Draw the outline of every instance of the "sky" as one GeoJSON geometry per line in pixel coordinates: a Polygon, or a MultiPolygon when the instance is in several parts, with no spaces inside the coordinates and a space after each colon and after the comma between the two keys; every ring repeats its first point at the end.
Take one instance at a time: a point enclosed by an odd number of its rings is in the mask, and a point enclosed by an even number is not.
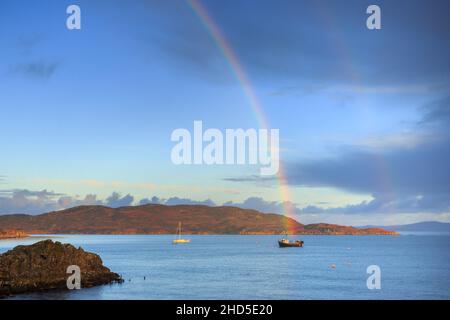
{"type": "Polygon", "coordinates": [[[7,0],[0,3],[0,214],[24,213],[37,214],[84,204],[96,204],[114,207],[151,203],[182,204],[231,205],[284,214],[287,202],[294,208],[292,214],[302,223],[325,222],[352,225],[409,223],[430,220],[450,222],[450,26],[448,1],[291,1],[135,0],[43,1],[7,0]],[[266,119],[269,128],[280,129],[280,159],[289,196],[281,195],[278,176],[259,176],[259,167],[252,165],[174,165],[170,156],[174,143],[169,139],[176,128],[192,130],[194,121],[201,120],[204,127],[222,130],[238,128],[261,128],[261,115],[266,119]],[[370,30],[366,27],[367,7],[376,3],[381,9],[381,30],[370,30]],[[66,9],[71,3],[81,7],[81,30],[68,30],[66,9]],[[261,112],[256,114],[249,97],[249,91],[260,101],[261,112]],[[214,38],[214,30],[219,30],[223,43],[214,38]],[[242,73],[249,82],[243,87],[242,73]],[[236,61],[230,61],[230,51],[236,61]]]}

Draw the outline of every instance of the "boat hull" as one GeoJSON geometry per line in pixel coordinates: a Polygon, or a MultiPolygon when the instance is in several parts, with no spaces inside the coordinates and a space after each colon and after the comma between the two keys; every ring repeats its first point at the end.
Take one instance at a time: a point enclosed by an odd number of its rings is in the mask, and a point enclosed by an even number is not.
{"type": "Polygon", "coordinates": [[[292,242],[286,242],[279,240],[278,243],[280,248],[291,247],[303,247],[303,243],[305,242],[299,240],[292,242]]]}
{"type": "Polygon", "coordinates": [[[179,244],[188,243],[191,241],[188,239],[175,239],[177,240],[173,240],[173,244],[179,244]]]}

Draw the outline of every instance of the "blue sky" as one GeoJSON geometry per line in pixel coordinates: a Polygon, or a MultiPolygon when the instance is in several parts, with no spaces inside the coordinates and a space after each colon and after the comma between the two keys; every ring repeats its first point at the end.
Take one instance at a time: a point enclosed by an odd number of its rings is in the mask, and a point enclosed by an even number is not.
{"type": "MultiPolygon", "coordinates": [[[[0,108],[1,114],[0,213],[39,213],[85,203],[94,203],[114,206],[152,202],[177,203],[233,204],[269,212],[283,212],[276,179],[261,179],[255,166],[174,166],[170,159],[170,133],[177,128],[192,128],[194,120],[201,120],[209,128],[258,128],[258,122],[228,62],[200,19],[186,1],[102,0],[78,1],[19,1],[0,2],[0,108]],[[79,4],[82,14],[82,30],[66,30],[66,7],[71,4],[79,4]]],[[[382,11],[382,30],[366,29],[366,9],[373,1],[224,1],[201,0],[204,6],[233,49],[259,98],[271,127],[280,129],[281,158],[300,221],[351,224],[401,223],[428,220],[450,221],[450,171],[447,164],[450,159],[450,59],[450,22],[446,16],[450,8],[449,1],[376,1],[382,11]]]]}

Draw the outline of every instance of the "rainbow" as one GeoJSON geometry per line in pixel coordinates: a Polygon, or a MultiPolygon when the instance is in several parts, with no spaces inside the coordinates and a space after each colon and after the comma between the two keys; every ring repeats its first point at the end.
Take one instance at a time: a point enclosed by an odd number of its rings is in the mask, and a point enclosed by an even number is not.
{"type": "MultiPolygon", "coordinates": [[[[250,106],[255,115],[260,127],[264,129],[268,129],[269,125],[262,106],[243,67],[229,42],[228,42],[218,26],[213,20],[199,0],[188,0],[187,2],[194,12],[199,18],[214,41],[221,51],[236,77],[243,90],[244,94],[247,98],[250,106]]],[[[285,217],[285,231],[291,234],[295,232],[293,220],[289,219],[294,217],[294,206],[292,201],[287,178],[285,174],[280,159],[280,165],[277,177],[279,190],[283,207],[283,213],[285,217]]]]}

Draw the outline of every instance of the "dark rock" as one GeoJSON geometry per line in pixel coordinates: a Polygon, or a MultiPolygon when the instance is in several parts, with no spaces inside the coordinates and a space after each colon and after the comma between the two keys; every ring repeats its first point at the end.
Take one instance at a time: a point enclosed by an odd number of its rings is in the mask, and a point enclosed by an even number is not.
{"type": "Polygon", "coordinates": [[[76,265],[80,268],[81,274],[81,286],[82,288],[122,281],[121,277],[104,266],[101,259],[97,254],[86,252],[81,248],[77,249],[72,245],[68,244],[64,244],[50,240],[44,240],[31,245],[21,245],[5,253],[0,255],[0,296],[37,291],[56,289],[67,289],[67,279],[72,274],[67,274],[67,268],[72,265],[76,265]]]}

